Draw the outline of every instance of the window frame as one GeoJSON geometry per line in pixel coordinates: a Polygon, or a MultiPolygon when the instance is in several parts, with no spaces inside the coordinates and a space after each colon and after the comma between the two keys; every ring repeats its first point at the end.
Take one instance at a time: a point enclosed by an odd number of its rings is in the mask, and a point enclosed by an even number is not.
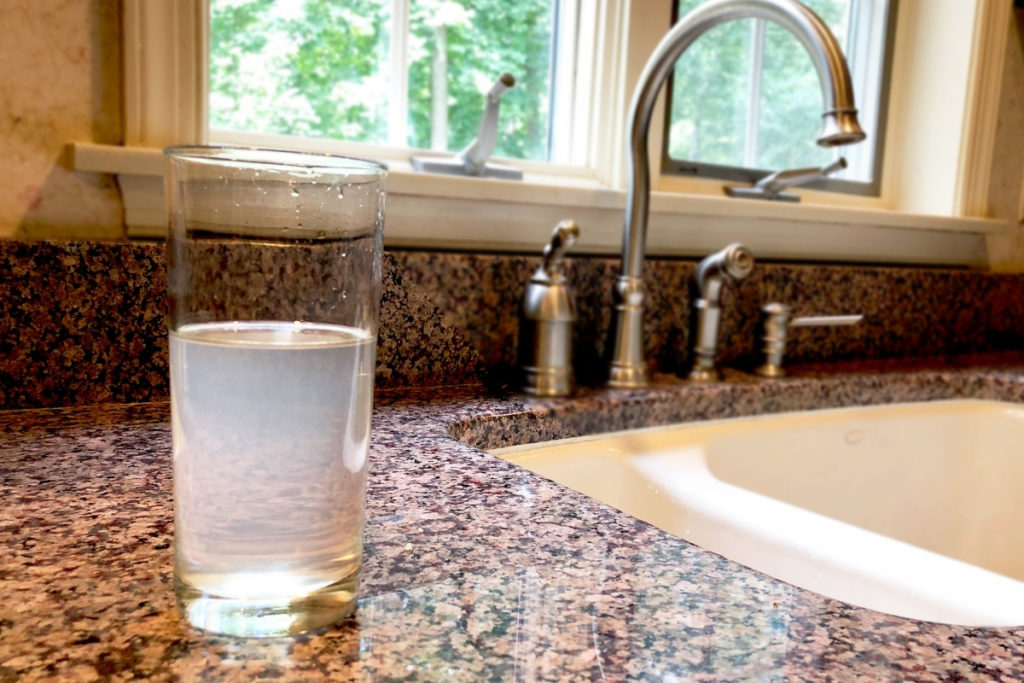
{"type": "MultiPolygon", "coordinates": [[[[878,131],[864,143],[873,146],[871,182],[839,179],[831,177],[803,184],[803,188],[829,192],[878,198],[881,193],[889,99],[899,0],[888,0],[883,16],[874,19],[880,24],[871,28],[881,34],[881,73],[877,95],[872,94],[871,113],[864,104],[863,97],[857,96],[863,125],[867,123],[863,118],[866,112],[873,118],[874,126],[864,126],[878,131]]],[[[674,158],[669,152],[671,118],[666,112],[661,153],[661,169],[663,174],[695,178],[703,178],[730,183],[754,183],[772,173],[786,169],[767,169],[725,165],[674,158]]],[[[862,71],[853,70],[854,92],[864,94],[869,77],[862,71]]],[[[666,85],[666,101],[670,103],[676,80],[672,75],[666,85]]],[[[673,2],[673,22],[678,21],[678,2],[673,2]]],[[[872,36],[867,49],[873,48],[878,37],[872,36]]],[[[755,20],[763,27],[765,20],[755,20]]],[[[838,148],[837,155],[841,154],[843,148],[838,148]]],[[[763,50],[763,44],[757,47],[763,50]]]]}
{"type": "MultiPolygon", "coordinates": [[[[985,205],[1010,10],[1009,0],[980,0],[974,19],[966,110],[954,127],[960,149],[955,210],[934,211],[903,207],[891,199],[869,203],[829,195],[802,189],[804,205],[724,199],[720,184],[661,176],[659,162],[652,163],[652,194],[647,253],[652,256],[703,256],[728,241],[744,241],[759,258],[810,261],[987,265],[986,235],[1006,233],[1008,221],[982,218],[983,210],[965,214],[965,207],[985,205]]],[[[394,247],[538,252],[558,220],[572,215],[584,229],[575,253],[620,254],[625,196],[625,124],[629,100],[649,55],[670,24],[670,0],[592,0],[598,7],[592,27],[597,58],[583,70],[593,105],[579,116],[585,130],[587,172],[575,175],[556,168],[523,165],[527,177],[521,182],[415,174],[400,160],[391,163],[385,244],[394,247]]],[[[72,142],[71,163],[76,170],[117,174],[125,206],[125,220],[130,237],[160,238],[166,231],[161,149],[172,144],[209,142],[204,129],[196,123],[205,113],[205,0],[123,0],[126,126],[124,147],[72,142]]],[[[886,186],[908,180],[923,186],[930,179],[915,176],[916,169],[888,173],[886,186]]],[[[653,120],[650,138],[653,159],[659,160],[663,120],[653,120]]],[[[901,12],[925,3],[941,0],[902,0],[901,12]]],[[[905,123],[902,110],[888,128],[905,123]]]]}
{"type": "MultiPolygon", "coordinates": [[[[558,41],[552,51],[553,62],[551,92],[558,87],[571,89],[570,94],[557,102],[551,97],[551,110],[560,105],[569,112],[556,118],[548,128],[550,161],[543,161],[496,156],[491,157],[495,162],[557,176],[596,177],[592,165],[587,127],[568,125],[576,111],[589,111],[597,107],[593,99],[597,96],[592,74],[577,75],[579,69],[588,66],[586,56],[594,52],[596,40],[595,26],[598,3],[588,0],[556,0],[552,31],[557,31],[559,25],[573,25],[569,41],[558,41]]],[[[346,141],[328,138],[314,138],[216,128],[208,128],[206,140],[211,144],[234,144],[254,146],[275,146],[313,151],[317,150],[372,158],[388,162],[406,162],[412,155],[433,156],[451,155],[458,151],[409,146],[402,144],[408,132],[405,122],[408,112],[408,77],[406,73],[391,79],[390,101],[399,103],[389,110],[388,141],[379,143],[346,141]]],[[[408,42],[405,36],[409,29],[410,0],[389,0],[392,9],[391,36],[401,36],[390,41],[390,60],[402,64],[408,60],[408,42]]],[[[201,10],[208,13],[210,0],[200,0],[201,10]]],[[[483,106],[483,92],[479,105],[483,106]]]]}

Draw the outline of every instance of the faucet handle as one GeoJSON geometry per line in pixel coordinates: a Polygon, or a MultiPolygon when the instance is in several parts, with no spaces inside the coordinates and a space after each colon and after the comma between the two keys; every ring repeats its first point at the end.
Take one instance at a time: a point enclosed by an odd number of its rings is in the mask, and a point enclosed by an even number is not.
{"type": "Polygon", "coordinates": [[[559,222],[553,230],[549,244],[543,249],[543,260],[540,267],[533,277],[534,282],[540,279],[550,281],[564,279],[562,268],[565,254],[575,243],[581,231],[575,221],[568,219],[559,222]]]}
{"type": "Polygon", "coordinates": [[[864,316],[861,314],[851,314],[849,315],[817,316],[808,316],[793,318],[789,321],[789,327],[810,327],[833,326],[849,326],[854,325],[862,321],[864,316]]]}
{"type": "Polygon", "coordinates": [[[763,350],[765,357],[765,362],[754,370],[757,375],[768,378],[776,378],[785,376],[785,371],[782,366],[788,329],[794,327],[847,326],[857,324],[863,320],[864,315],[807,316],[792,318],[790,307],[777,301],[762,306],[763,322],[763,350]]]}
{"type": "Polygon", "coordinates": [[[578,225],[573,220],[562,220],[553,230],[550,242],[544,249],[542,262],[527,284],[521,303],[518,354],[522,390],[528,394],[538,396],[564,396],[572,392],[574,385],[573,362],[573,327],[576,316],[575,298],[563,268],[564,254],[574,244],[580,233],[578,225]]]}

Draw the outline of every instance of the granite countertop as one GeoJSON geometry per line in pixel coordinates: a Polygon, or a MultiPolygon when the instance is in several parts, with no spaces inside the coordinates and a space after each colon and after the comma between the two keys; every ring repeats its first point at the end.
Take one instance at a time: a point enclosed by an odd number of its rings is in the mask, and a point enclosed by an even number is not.
{"type": "Polygon", "coordinates": [[[903,680],[1020,679],[1024,676],[1024,630],[957,627],[902,619],[851,606],[766,577],[482,452],[480,448],[677,421],[821,407],[961,397],[1024,401],[1024,356],[1001,356],[948,362],[837,368],[807,367],[785,380],[763,383],[733,372],[724,383],[696,387],[662,375],[651,389],[632,391],[584,390],[576,399],[546,401],[490,394],[477,387],[424,388],[379,392],[374,417],[364,571],[357,614],[341,625],[318,634],[289,639],[247,640],[207,635],[188,626],[176,612],[171,584],[173,519],[168,405],[161,403],[0,412],[0,681],[35,680],[215,679],[581,680],[585,679],[732,680],[769,679],[903,680]]]}

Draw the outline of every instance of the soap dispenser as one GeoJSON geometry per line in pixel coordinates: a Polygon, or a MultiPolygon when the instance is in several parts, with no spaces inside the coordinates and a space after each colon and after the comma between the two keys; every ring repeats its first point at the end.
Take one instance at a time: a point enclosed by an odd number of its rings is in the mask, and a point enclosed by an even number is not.
{"type": "Polygon", "coordinates": [[[572,360],[573,326],[576,319],[576,308],[573,294],[564,271],[564,254],[575,243],[579,235],[579,228],[574,221],[565,220],[558,223],[552,234],[550,243],[544,249],[542,263],[532,276],[525,289],[520,312],[520,329],[518,350],[523,392],[531,395],[549,397],[569,395],[575,387],[572,360]]]}

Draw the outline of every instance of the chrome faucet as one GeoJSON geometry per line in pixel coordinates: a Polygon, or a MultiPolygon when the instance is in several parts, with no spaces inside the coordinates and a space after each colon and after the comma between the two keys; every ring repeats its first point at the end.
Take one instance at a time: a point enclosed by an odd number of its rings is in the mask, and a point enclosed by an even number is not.
{"type": "Polygon", "coordinates": [[[717,381],[719,374],[715,361],[721,318],[720,300],[723,287],[727,282],[735,284],[749,276],[754,266],[754,259],[751,253],[739,243],[734,243],[700,261],[695,276],[695,282],[698,296],[694,303],[696,319],[693,350],[694,354],[693,367],[688,379],[697,382],[717,381]]]}
{"type": "Polygon", "coordinates": [[[858,123],[849,71],[840,47],[823,21],[808,9],[794,0],[714,0],[698,7],[677,22],[659,44],[645,66],[631,104],[628,128],[629,176],[623,238],[622,271],[614,285],[615,316],[608,384],[613,387],[638,387],[647,384],[647,367],[643,357],[642,324],[645,291],[643,271],[650,191],[648,147],[648,132],[658,94],[676,62],[697,38],[713,27],[728,20],[751,17],[771,21],[792,32],[809,53],[820,79],[825,105],[822,125],[817,141],[820,146],[829,147],[859,142],[866,137],[858,123]]]}

